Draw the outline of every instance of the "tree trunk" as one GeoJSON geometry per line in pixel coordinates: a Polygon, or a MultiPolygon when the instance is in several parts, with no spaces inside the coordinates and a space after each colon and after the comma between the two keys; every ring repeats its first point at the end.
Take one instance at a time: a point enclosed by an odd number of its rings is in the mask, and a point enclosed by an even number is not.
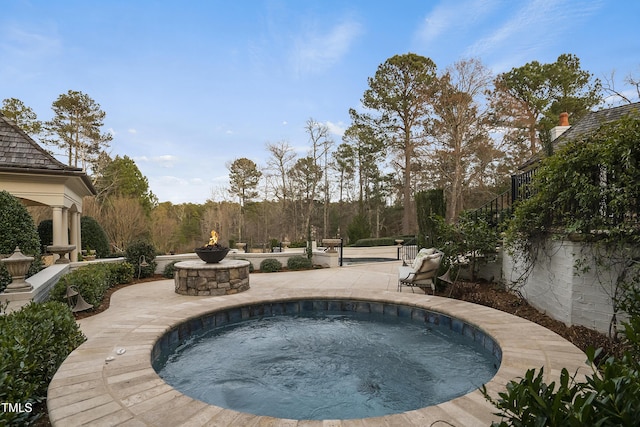
{"type": "Polygon", "coordinates": [[[410,137],[407,134],[405,142],[405,161],[404,172],[403,195],[403,204],[404,212],[403,210],[402,230],[403,234],[407,235],[411,233],[411,221],[410,221],[413,210],[411,200],[411,162],[412,154],[410,137]]]}

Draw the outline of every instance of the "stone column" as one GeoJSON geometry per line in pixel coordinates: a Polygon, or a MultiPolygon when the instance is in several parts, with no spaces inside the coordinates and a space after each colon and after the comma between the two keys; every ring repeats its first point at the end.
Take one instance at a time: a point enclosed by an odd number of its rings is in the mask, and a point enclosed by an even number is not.
{"type": "Polygon", "coordinates": [[[81,247],[80,234],[80,214],[73,210],[70,214],[70,244],[75,245],[75,249],[71,252],[70,257],[70,261],[74,262],[78,260],[78,251],[81,247]]]}
{"type": "Polygon", "coordinates": [[[81,218],[82,214],[81,212],[77,212],[76,219],[77,217],[77,231],[76,235],[77,239],[75,254],[75,261],[77,261],[77,257],[78,253],[82,251],[82,244],[81,246],[82,241],[81,228],[81,218]]]}
{"type": "MultiPolygon", "coordinates": [[[[62,207],[53,206],[52,208],[53,236],[53,245],[64,245],[62,235],[63,226],[62,207]]],[[[66,227],[65,229],[65,235],[66,233],[66,227]]]]}
{"type": "Polygon", "coordinates": [[[62,229],[61,228],[62,235],[62,245],[69,245],[69,213],[68,208],[64,207],[62,209],[62,225],[61,223],[62,229]]]}

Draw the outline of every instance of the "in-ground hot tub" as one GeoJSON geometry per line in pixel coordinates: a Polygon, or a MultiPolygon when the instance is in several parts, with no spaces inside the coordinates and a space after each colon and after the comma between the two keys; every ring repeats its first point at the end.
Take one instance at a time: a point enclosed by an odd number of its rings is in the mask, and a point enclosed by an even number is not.
{"type": "MultiPolygon", "coordinates": [[[[582,376],[593,373],[583,352],[553,332],[529,321],[490,308],[441,297],[384,291],[369,287],[358,288],[372,280],[388,280],[368,268],[357,270],[359,278],[349,287],[336,276],[336,269],[316,270],[311,277],[308,272],[254,276],[250,291],[224,297],[187,297],[175,293],[173,281],[150,282],[120,289],[112,298],[110,310],[80,321],[88,340],[70,354],[57,371],[48,388],[47,403],[50,421],[54,427],[74,425],[147,425],[151,426],[258,425],[289,426],[318,424],[347,427],[370,425],[412,426],[419,427],[442,424],[462,426],[489,425],[500,418],[494,415],[496,409],[476,390],[449,401],[407,412],[368,419],[303,422],[265,416],[257,416],[208,404],[180,393],[161,379],[151,365],[154,348],[167,332],[181,329],[178,325],[207,316],[211,313],[266,303],[322,299],[364,301],[421,308],[455,318],[482,331],[499,343],[501,360],[498,372],[486,385],[488,392],[494,397],[505,388],[506,382],[525,376],[527,369],[544,367],[544,382],[558,381],[561,369],[565,368],[582,376]],[[296,285],[288,278],[297,276],[301,282],[296,285]],[[289,282],[276,283],[287,278],[289,282]]],[[[390,289],[394,289],[395,272],[388,275],[390,289]]],[[[189,328],[183,325],[183,333],[187,333],[189,328]]]]}
{"type": "Polygon", "coordinates": [[[180,392],[207,403],[251,414],[290,419],[350,419],[390,415],[441,403],[475,390],[495,376],[502,357],[501,351],[495,340],[479,328],[447,315],[422,308],[374,301],[319,299],[302,299],[261,303],[209,313],[179,325],[164,335],[154,346],[152,357],[154,367],[165,381],[180,392]]]}

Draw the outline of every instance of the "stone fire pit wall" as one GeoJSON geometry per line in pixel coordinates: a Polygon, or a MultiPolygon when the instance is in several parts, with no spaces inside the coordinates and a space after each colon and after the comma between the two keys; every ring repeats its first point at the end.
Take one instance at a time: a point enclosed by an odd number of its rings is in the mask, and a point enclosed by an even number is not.
{"type": "Polygon", "coordinates": [[[182,295],[203,296],[217,296],[234,294],[248,290],[250,288],[249,281],[249,262],[244,260],[225,260],[218,263],[206,263],[202,261],[184,261],[175,264],[175,271],[174,275],[175,287],[175,292],[182,295]]]}

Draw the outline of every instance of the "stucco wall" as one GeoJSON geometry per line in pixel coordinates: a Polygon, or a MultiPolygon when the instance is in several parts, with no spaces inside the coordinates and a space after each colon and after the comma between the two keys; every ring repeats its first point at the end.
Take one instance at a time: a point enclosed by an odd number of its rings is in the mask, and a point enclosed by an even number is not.
{"type": "Polygon", "coordinates": [[[538,256],[534,267],[523,283],[519,285],[515,284],[523,273],[523,265],[517,265],[513,258],[506,252],[503,257],[503,273],[507,286],[515,286],[531,305],[544,312],[551,317],[568,325],[582,325],[608,334],[611,319],[613,315],[612,300],[613,290],[620,268],[614,263],[608,267],[596,266],[596,258],[588,245],[566,240],[548,240],[545,246],[538,251],[538,256]],[[578,271],[576,267],[577,263],[588,268],[588,271],[578,271]]]}

